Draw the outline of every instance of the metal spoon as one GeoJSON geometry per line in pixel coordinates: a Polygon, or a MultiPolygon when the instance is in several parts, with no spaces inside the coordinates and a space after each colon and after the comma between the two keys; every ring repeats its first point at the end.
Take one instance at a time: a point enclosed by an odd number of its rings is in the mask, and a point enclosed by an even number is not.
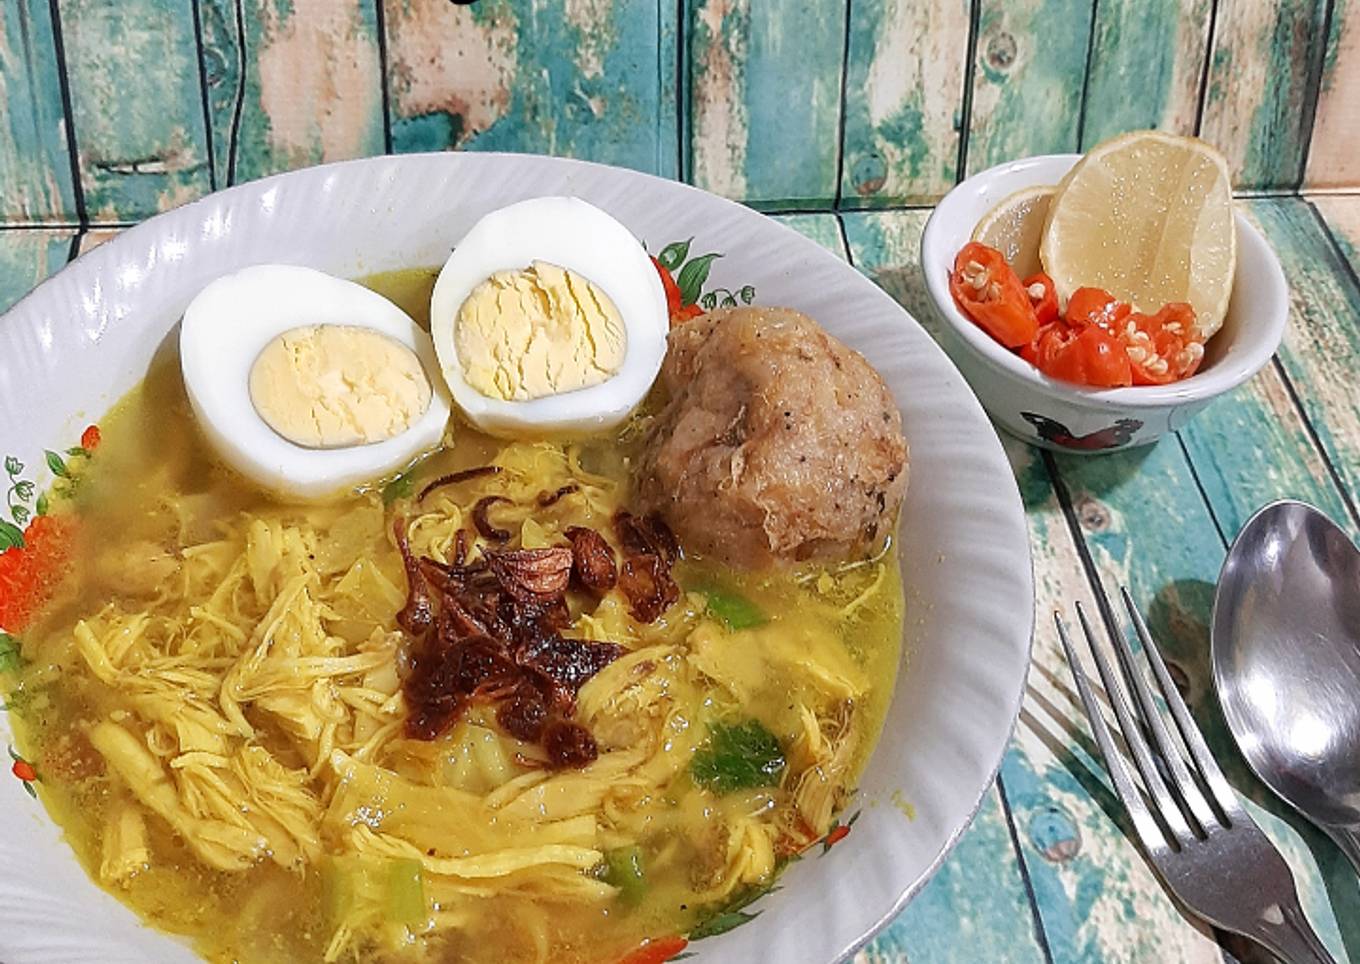
{"type": "Polygon", "coordinates": [[[1341,528],[1314,507],[1293,500],[1268,504],[1248,521],[1231,547],[1219,577],[1212,616],[1211,643],[1214,679],[1224,714],[1241,752],[1257,776],[1279,796],[1329,834],[1360,873],[1360,552],[1341,528]]]}

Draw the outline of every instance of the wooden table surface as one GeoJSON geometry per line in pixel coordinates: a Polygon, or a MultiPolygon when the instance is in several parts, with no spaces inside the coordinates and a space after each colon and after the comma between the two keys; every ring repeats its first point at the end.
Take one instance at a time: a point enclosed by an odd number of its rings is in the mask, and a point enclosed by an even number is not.
{"type": "MultiPolygon", "coordinates": [[[[1228,543],[1256,506],[1289,496],[1319,504],[1355,537],[1360,529],[1360,196],[1241,199],[1240,207],[1264,232],[1281,257],[1293,292],[1290,323],[1279,355],[1255,379],[1210,407],[1177,435],[1145,449],[1098,457],[1054,456],[1004,437],[1027,511],[1035,562],[1037,626],[1033,663],[1019,725],[996,782],[973,825],[924,892],[857,959],[861,962],[1219,961],[1268,959],[1239,946],[1222,947],[1209,932],[1186,921],[1163,891],[1129,838],[1130,826],[1093,754],[1095,749],[1047,615],[1127,583],[1145,614],[1224,769],[1293,868],[1307,913],[1339,961],[1360,962],[1360,883],[1327,839],[1294,815],[1250,776],[1217,714],[1207,659],[1207,628],[1215,580],[1228,543]]],[[[867,212],[801,213],[778,218],[855,264],[929,327],[935,323],[916,262],[927,208],[867,212]]],[[[111,237],[115,230],[0,229],[0,311],[72,257],[111,237]]]]}
{"type": "Polygon", "coordinates": [[[860,958],[864,962],[1225,961],[1235,954],[1179,914],[1138,853],[1094,750],[1047,615],[1127,583],[1149,620],[1229,776],[1293,866],[1309,917],[1339,960],[1360,964],[1360,884],[1333,846],[1252,780],[1219,719],[1207,664],[1207,627],[1215,580],[1228,543],[1254,508],[1287,496],[1319,504],[1354,536],[1360,532],[1360,74],[1360,3],[1355,0],[574,0],[485,0],[469,8],[441,0],[0,0],[0,311],[68,260],[128,224],[217,188],[304,164],[393,151],[475,148],[573,155],[680,178],[777,214],[872,277],[929,328],[934,323],[916,259],[929,204],[965,175],[1016,156],[1083,149],[1116,132],[1147,125],[1206,137],[1227,153],[1242,208],[1280,253],[1292,291],[1291,319],[1279,356],[1254,379],[1154,447],[1096,458],[1056,456],[1006,441],[1027,510],[1035,561],[1038,625],[1024,709],[1012,744],[979,816],[937,876],[860,958]]]}

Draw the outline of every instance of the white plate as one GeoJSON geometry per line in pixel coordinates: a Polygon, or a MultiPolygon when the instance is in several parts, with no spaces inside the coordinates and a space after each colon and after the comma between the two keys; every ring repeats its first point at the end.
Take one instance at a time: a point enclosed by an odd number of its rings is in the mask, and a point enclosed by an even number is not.
{"type": "MultiPolygon", "coordinates": [[[[848,956],[886,924],[922,886],[970,821],[995,774],[1018,713],[1028,662],[1035,601],[1022,501],[995,433],[962,377],[916,322],[866,278],[810,241],[755,212],[692,188],[632,172],[567,160],[492,154],[431,154],[357,161],[285,174],[225,191],[147,221],[79,259],[0,318],[0,456],[17,456],[40,489],[50,483],[42,451],[75,445],[80,431],[141,379],[149,361],[197,290],[221,274],[261,261],[295,262],[345,276],[442,263],[454,243],[483,213],[536,194],[571,194],[590,200],[627,224],[654,252],[671,240],[695,237],[693,252],[720,251],[708,287],[754,287],[756,303],[791,306],[809,314],[866,357],[886,378],[902,410],[911,453],[911,480],[903,514],[900,544],[908,609],[904,664],[884,734],[846,815],[860,813],[851,833],[823,856],[819,847],[788,869],[780,890],[749,908],[760,915],[731,932],[692,943],[695,960],[832,962],[848,956]]],[[[26,795],[18,779],[0,779],[0,809],[8,829],[0,838],[0,959],[8,964],[195,960],[182,943],[153,931],[87,877],[41,806],[26,795]]],[[[9,741],[8,723],[0,718],[0,740],[9,741]]]]}

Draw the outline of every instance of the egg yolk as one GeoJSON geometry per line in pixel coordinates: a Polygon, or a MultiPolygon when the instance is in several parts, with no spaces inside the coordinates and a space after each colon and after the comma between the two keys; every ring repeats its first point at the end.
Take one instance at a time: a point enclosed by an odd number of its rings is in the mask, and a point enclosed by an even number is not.
{"type": "Polygon", "coordinates": [[[586,388],[607,380],[621,368],[626,352],[626,334],[621,314],[605,292],[582,275],[549,263],[537,261],[524,270],[497,272],[475,288],[460,308],[455,327],[456,348],[465,381],[484,396],[509,401],[521,401],[586,388]]]}
{"type": "Polygon", "coordinates": [[[280,436],[303,447],[321,449],[346,447],[384,441],[403,433],[428,410],[433,392],[420,361],[410,348],[379,332],[357,326],[327,325],[294,328],[275,337],[258,356],[249,375],[250,398],[259,416],[280,436]]]}

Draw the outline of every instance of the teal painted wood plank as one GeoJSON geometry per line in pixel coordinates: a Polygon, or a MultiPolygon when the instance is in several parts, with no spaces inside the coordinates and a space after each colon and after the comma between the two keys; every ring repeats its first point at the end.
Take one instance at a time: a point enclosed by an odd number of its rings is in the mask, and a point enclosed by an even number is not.
{"type": "Polygon", "coordinates": [[[202,70],[207,89],[215,173],[221,186],[309,165],[383,153],[385,141],[376,0],[199,0],[202,41],[202,70]]]}
{"type": "Polygon", "coordinates": [[[81,256],[110,240],[120,234],[122,229],[118,228],[111,228],[105,229],[95,228],[80,233],[76,245],[76,255],[81,256]]]}
{"type": "Polygon", "coordinates": [[[137,220],[200,196],[211,188],[191,0],[59,0],[80,173],[89,216],[96,220],[137,220]]]}
{"type": "Polygon", "coordinates": [[[65,264],[71,249],[73,229],[0,229],[0,313],[4,312],[50,274],[58,270],[65,264]]]}
{"type": "MultiPolygon", "coordinates": [[[[1360,502],[1360,377],[1360,293],[1354,275],[1314,209],[1304,199],[1260,199],[1248,203],[1246,209],[1275,248],[1291,286],[1291,316],[1279,357],[1323,446],[1354,501],[1360,502]]],[[[1346,228],[1355,209],[1350,199],[1329,206],[1341,237],[1356,237],[1346,228]]]]}
{"type": "Polygon", "coordinates": [[[1360,188],[1360,99],[1354,95],[1360,88],[1360,3],[1355,0],[1334,0],[1332,15],[1304,182],[1307,189],[1360,188]]]}
{"type": "Polygon", "coordinates": [[[844,155],[841,189],[842,205],[867,207],[935,200],[953,186],[956,176],[969,25],[968,0],[859,0],[851,4],[845,110],[844,155]]]}
{"type": "Polygon", "coordinates": [[[682,160],[682,131],[681,104],[688,104],[687,93],[686,61],[680,48],[680,30],[683,22],[681,14],[682,5],[677,2],[658,2],[658,50],[657,65],[659,94],[657,125],[658,129],[657,164],[652,173],[671,179],[682,179],[684,175],[682,160]]]}
{"type": "Polygon", "coordinates": [[[826,206],[836,193],[838,140],[846,0],[823,0],[814,4],[783,0],[692,0],[687,4],[691,82],[690,124],[692,183],[717,193],[759,205],[778,207],[826,206]]]}
{"type": "Polygon", "coordinates": [[[75,219],[77,212],[50,6],[47,0],[8,0],[0,5],[0,220],[8,222],[49,222],[75,219]]]}
{"type": "Polygon", "coordinates": [[[1322,218],[1344,259],[1360,277],[1360,197],[1340,195],[1318,195],[1311,198],[1311,202],[1322,218]]]}
{"type": "Polygon", "coordinates": [[[1219,146],[1227,156],[1236,186],[1246,189],[1292,189],[1300,183],[1311,122],[1312,96],[1325,46],[1325,0],[1219,0],[1200,136],[1219,146]]]}
{"type": "Polygon", "coordinates": [[[395,151],[459,148],[535,152],[578,157],[651,172],[676,170],[675,124],[663,108],[662,84],[675,85],[675,49],[663,49],[659,5],[641,0],[488,0],[469,6],[455,6],[444,0],[384,0],[395,151]]]}
{"type": "Polygon", "coordinates": [[[231,176],[231,158],[233,151],[233,123],[237,103],[244,103],[244,92],[241,88],[244,66],[236,4],[235,0],[199,0],[197,12],[201,41],[199,53],[211,159],[210,169],[214,189],[228,186],[231,176]]]}
{"type": "MultiPolygon", "coordinates": [[[[1187,454],[1225,538],[1230,541],[1258,508],[1279,498],[1294,498],[1316,505],[1357,536],[1360,530],[1349,514],[1343,496],[1330,477],[1324,457],[1314,445],[1279,373],[1270,365],[1253,380],[1214,402],[1180,432],[1187,454]]],[[[1297,313],[1292,323],[1307,323],[1297,313]]]]}
{"type": "Polygon", "coordinates": [[[856,958],[857,964],[904,964],[909,961],[936,964],[974,964],[979,961],[1003,961],[1009,964],[1040,964],[1045,958],[1034,929],[1034,920],[1002,807],[996,789],[988,792],[976,819],[932,879],[893,922],[856,958]]]}
{"type": "Polygon", "coordinates": [[[1037,154],[1077,150],[1082,90],[1093,4],[1088,0],[981,0],[966,171],[970,174],[1007,160],[1037,154]]]}
{"type": "Polygon", "coordinates": [[[1207,53],[1212,0],[1104,0],[1097,4],[1083,118],[1082,150],[1114,135],[1133,129],[1158,128],[1184,134],[1195,134],[1202,74],[1207,53]]]}
{"type": "Polygon", "coordinates": [[[843,259],[849,258],[835,214],[826,213],[803,213],[797,214],[775,216],[775,220],[797,231],[843,259]]]}

